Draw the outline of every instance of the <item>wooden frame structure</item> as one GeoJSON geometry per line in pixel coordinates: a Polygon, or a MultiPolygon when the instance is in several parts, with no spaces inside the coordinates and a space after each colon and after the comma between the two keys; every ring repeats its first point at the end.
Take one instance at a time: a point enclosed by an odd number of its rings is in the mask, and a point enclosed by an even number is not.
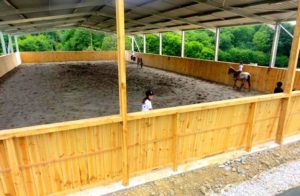
{"type": "MultiPolygon", "coordinates": [[[[285,93],[252,97],[155,110],[148,112],[127,113],[126,74],[125,54],[124,0],[116,0],[116,17],[118,44],[117,60],[118,62],[120,114],[112,116],[44,125],[14,129],[0,132],[0,195],[46,195],[56,193],[62,194],[80,189],[120,180],[127,185],[131,176],[147,172],[161,167],[171,167],[176,171],[178,164],[224,152],[244,148],[249,152],[254,145],[272,140],[281,143],[285,137],[300,133],[300,126],[298,122],[300,117],[300,92],[292,92],[295,76],[299,50],[300,32],[300,10],[297,16],[297,27],[295,31],[289,65],[285,77],[285,93]]],[[[14,53],[1,58],[11,58],[14,53]]],[[[230,9],[228,6],[221,9],[230,9]]],[[[251,17],[260,18],[252,15],[251,17]]]]}

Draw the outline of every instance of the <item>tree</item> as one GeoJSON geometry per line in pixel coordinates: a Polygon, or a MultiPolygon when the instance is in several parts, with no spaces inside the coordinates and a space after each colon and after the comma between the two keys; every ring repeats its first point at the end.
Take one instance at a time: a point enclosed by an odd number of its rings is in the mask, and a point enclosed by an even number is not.
{"type": "Polygon", "coordinates": [[[172,32],[168,32],[163,34],[163,39],[162,43],[163,49],[163,54],[167,55],[176,56],[180,56],[181,52],[181,39],[180,34],[172,32]]]}
{"type": "Polygon", "coordinates": [[[39,35],[25,35],[23,39],[19,39],[18,44],[19,42],[19,47],[20,51],[45,51],[52,50],[52,47],[49,41],[46,37],[45,35],[41,34],[39,35]]]}
{"type": "Polygon", "coordinates": [[[117,50],[117,39],[116,35],[112,35],[110,36],[106,36],[104,37],[101,49],[106,51],[113,50],[117,50]]]}
{"type": "Polygon", "coordinates": [[[159,54],[159,37],[156,35],[151,34],[147,34],[146,37],[146,44],[147,42],[146,47],[147,53],[159,54]]]}

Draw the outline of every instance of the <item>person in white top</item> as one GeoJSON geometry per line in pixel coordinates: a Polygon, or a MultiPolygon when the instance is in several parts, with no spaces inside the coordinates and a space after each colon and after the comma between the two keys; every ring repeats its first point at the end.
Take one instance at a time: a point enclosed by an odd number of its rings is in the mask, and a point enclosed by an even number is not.
{"type": "Polygon", "coordinates": [[[243,71],[243,62],[240,62],[239,64],[239,68],[235,71],[237,71],[236,75],[239,76],[240,76],[240,75],[243,71]]]}
{"type": "Polygon", "coordinates": [[[151,100],[153,99],[153,95],[154,95],[153,91],[149,90],[147,90],[146,93],[146,97],[143,99],[142,104],[142,111],[148,111],[153,109],[151,100]]]}
{"type": "Polygon", "coordinates": [[[240,62],[238,70],[240,72],[244,71],[243,70],[243,62],[240,62]]]}

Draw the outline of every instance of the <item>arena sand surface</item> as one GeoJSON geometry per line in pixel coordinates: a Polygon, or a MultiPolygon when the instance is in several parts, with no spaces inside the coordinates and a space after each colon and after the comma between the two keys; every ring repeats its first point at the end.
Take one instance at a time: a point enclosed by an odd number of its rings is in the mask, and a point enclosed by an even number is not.
{"type": "MultiPolygon", "coordinates": [[[[60,63],[30,64],[22,65],[0,79],[0,130],[12,128],[66,121],[118,114],[118,76],[117,65],[115,62],[104,61],[100,62],[76,62],[60,63]]],[[[257,95],[262,93],[254,91],[249,92],[233,90],[231,86],[222,85],[198,79],[169,72],[146,67],[142,69],[138,68],[135,64],[127,64],[127,73],[128,111],[133,112],[140,111],[141,105],[145,90],[151,88],[155,94],[153,105],[155,109],[200,103],[257,95]]]]}

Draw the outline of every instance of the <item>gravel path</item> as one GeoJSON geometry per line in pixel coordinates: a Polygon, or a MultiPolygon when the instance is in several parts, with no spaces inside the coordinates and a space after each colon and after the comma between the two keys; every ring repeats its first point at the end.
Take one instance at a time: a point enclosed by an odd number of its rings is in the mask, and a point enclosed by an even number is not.
{"type": "Polygon", "coordinates": [[[267,196],[272,195],[296,186],[300,185],[300,141],[280,146],[267,150],[256,152],[248,155],[244,155],[230,160],[198,169],[188,172],[162,179],[124,190],[112,193],[111,196],[129,196],[133,195],[144,196],[150,196],[154,195],[163,196],[179,196],[183,195],[196,196],[208,195],[221,196],[226,195],[241,196],[245,196],[249,195],[254,196],[267,196]]]}
{"type": "Polygon", "coordinates": [[[275,195],[283,191],[300,185],[300,160],[287,163],[280,166],[264,172],[250,180],[243,182],[240,184],[229,189],[225,192],[221,194],[211,194],[214,196],[232,196],[234,195],[251,196],[255,195],[258,196],[262,195],[263,196],[275,195]]]}

